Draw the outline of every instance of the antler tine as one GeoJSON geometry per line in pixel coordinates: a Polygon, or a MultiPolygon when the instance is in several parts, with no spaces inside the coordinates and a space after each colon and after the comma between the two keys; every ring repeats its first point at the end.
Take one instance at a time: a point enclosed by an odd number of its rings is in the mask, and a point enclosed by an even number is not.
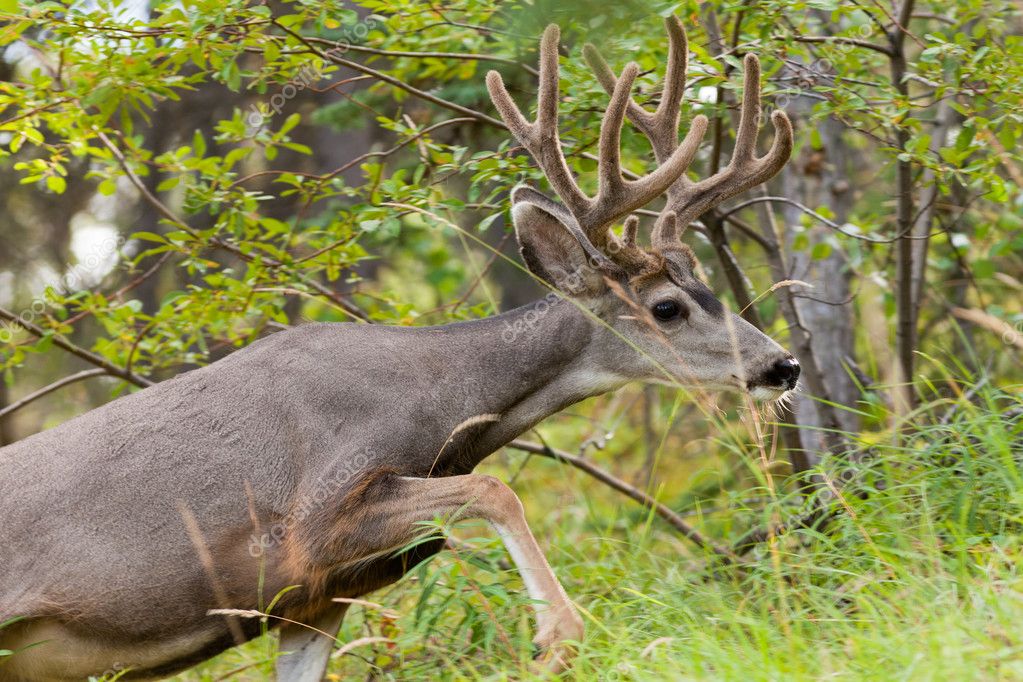
{"type": "Polygon", "coordinates": [[[500,115],[511,132],[527,149],[541,168],[554,190],[574,215],[582,215],[589,211],[593,201],[581,191],[573,178],[563,154],[558,136],[558,104],[559,92],[558,47],[561,32],[556,24],[550,24],[544,32],[540,46],[540,70],[538,96],[537,119],[533,124],[528,122],[510,96],[499,73],[491,70],[485,78],[490,96],[500,115]]]}
{"type": "Polygon", "coordinates": [[[638,216],[634,215],[630,215],[626,220],[624,224],[623,235],[622,241],[626,248],[632,248],[636,247],[636,239],[638,230],[639,220],[638,216]]]}
{"type": "MultiPolygon", "coordinates": [[[[585,60],[606,92],[610,94],[614,92],[617,86],[618,79],[595,46],[590,43],[585,43],[583,50],[585,60]]],[[[652,126],[653,115],[646,111],[630,98],[627,104],[627,116],[639,130],[649,137],[652,126]]]]}
{"type": "Polygon", "coordinates": [[[772,116],[775,135],[771,148],[764,157],[756,158],[756,142],[759,126],[761,109],[760,90],[760,66],[758,58],[751,53],[744,58],[744,89],[739,122],[733,154],[728,166],[709,178],[689,184],[670,197],[666,209],[675,210],[680,224],[687,225],[702,214],[732,197],[770,179],[785,165],[791,153],[793,144],[793,134],[791,122],[783,111],[775,111],[772,116]]]}
{"type": "MultiPolygon", "coordinates": [[[[638,66],[630,64],[610,88],[611,99],[601,124],[599,161],[598,165],[599,187],[597,198],[591,198],[582,192],[568,167],[558,136],[558,42],[560,35],[558,27],[552,24],[545,30],[540,47],[540,81],[536,122],[527,121],[510,96],[499,74],[493,71],[487,74],[488,89],[496,107],[511,131],[527,149],[541,168],[554,189],[571,213],[576,224],[568,226],[573,233],[581,232],[595,245],[602,247],[608,244],[610,223],[646,204],[669,189],[682,176],[695,155],[698,140],[672,148],[659,158],[659,166],[651,173],[637,180],[624,180],[621,171],[620,134],[628,109],[635,106],[631,97],[631,87],[638,73],[638,66]]],[[[697,124],[700,137],[706,126],[703,118],[703,125],[697,124]]]]}
{"type": "MultiPolygon", "coordinates": [[[[713,176],[695,183],[683,175],[668,189],[668,200],[664,211],[658,219],[652,236],[655,247],[662,248],[674,246],[678,232],[700,215],[729,198],[773,177],[787,161],[791,152],[793,135],[790,121],[783,112],[776,111],[771,118],[776,132],[771,149],[765,156],[758,159],[755,155],[760,118],[760,65],[755,55],[750,54],[745,57],[744,91],[734,151],[729,165],[713,176]],[[672,229],[667,223],[671,214],[677,226],[672,229]]],[[[678,122],[685,86],[688,44],[683,25],[677,17],[665,18],[665,25],[669,38],[669,56],[661,100],[654,112],[647,111],[633,101],[628,102],[627,117],[650,141],[656,158],[661,161],[676,150],[678,144],[678,122]]],[[[585,51],[587,61],[606,91],[613,92],[619,81],[594,45],[587,45],[585,51]]],[[[693,146],[693,154],[706,129],[707,121],[704,116],[696,116],[680,146],[693,146]]]]}
{"type": "MultiPolygon", "coordinates": [[[[688,58],[688,44],[683,25],[678,18],[673,16],[665,19],[665,25],[669,38],[669,53],[661,99],[655,111],[649,112],[630,99],[627,110],[628,119],[650,140],[657,161],[662,164],[679,147],[678,126],[685,86],[688,58]]],[[[585,59],[606,91],[610,93],[614,91],[618,80],[596,47],[588,43],[584,48],[585,59]]],[[[701,115],[694,118],[682,146],[694,146],[693,154],[706,129],[706,117],[701,115]]]]}
{"type": "Polygon", "coordinates": [[[754,157],[757,135],[759,130],[761,110],[760,89],[760,62],[754,54],[747,54],[744,59],[744,71],[743,98],[740,110],[740,115],[732,157],[730,165],[749,160],[754,157]]]}
{"type": "Polygon", "coordinates": [[[601,126],[600,145],[600,189],[589,219],[594,238],[602,240],[608,224],[617,218],[645,205],[666,191],[682,177],[696,153],[706,125],[698,124],[694,135],[688,136],[686,141],[665,154],[665,158],[653,172],[637,180],[631,181],[625,180],[621,174],[620,151],[620,135],[628,107],[632,102],[631,89],[638,72],[638,65],[629,63],[616,83],[601,126]]]}
{"type": "Polygon", "coordinates": [[[606,249],[616,263],[631,272],[632,270],[642,271],[648,268],[656,268],[660,266],[660,260],[637,245],[636,240],[639,222],[639,217],[631,213],[624,221],[623,235],[620,239],[610,230],[606,230],[606,249]]]}
{"type": "Polygon", "coordinates": [[[679,224],[675,211],[666,210],[660,217],[655,225],[652,237],[652,242],[656,247],[661,249],[674,247],[677,248],[681,245],[680,238],[685,229],[685,225],[679,230],[679,224]]]}
{"type": "Polygon", "coordinates": [[[546,133],[557,137],[558,125],[559,84],[560,72],[558,61],[558,48],[560,40],[560,28],[555,24],[550,24],[543,33],[539,52],[540,66],[537,116],[536,125],[540,134],[546,133]]]}
{"type": "Polygon", "coordinates": [[[676,143],[679,118],[684,95],[688,68],[688,42],[685,30],[680,20],[674,16],[665,18],[665,27],[669,37],[669,51],[662,96],[655,113],[661,128],[656,133],[665,139],[666,145],[676,143]]]}
{"type": "Polygon", "coordinates": [[[630,94],[633,83],[638,73],[638,66],[634,63],[629,63],[623,71],[622,75],[612,92],[610,101],[606,109],[600,128],[598,172],[599,182],[598,197],[618,193],[623,189],[624,183],[621,173],[620,138],[628,104],[631,100],[630,94]]]}

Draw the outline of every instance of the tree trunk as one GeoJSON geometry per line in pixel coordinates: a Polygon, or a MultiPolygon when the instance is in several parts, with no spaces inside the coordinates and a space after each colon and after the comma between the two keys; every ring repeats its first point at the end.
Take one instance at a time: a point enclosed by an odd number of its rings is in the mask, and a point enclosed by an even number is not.
{"type": "MultiPolygon", "coordinates": [[[[839,404],[852,406],[859,399],[860,391],[847,369],[855,356],[853,320],[851,301],[851,273],[845,253],[829,228],[818,223],[811,223],[809,230],[811,249],[807,251],[792,251],[791,260],[791,278],[808,282],[814,289],[798,288],[793,292],[799,316],[810,335],[810,345],[829,398],[839,404]],[[812,259],[812,246],[825,242],[831,246],[830,253],[819,259],[812,259]]],[[[835,221],[840,224],[846,221],[854,199],[850,174],[852,151],[844,138],[844,127],[838,120],[828,119],[820,124],[821,149],[806,149],[802,156],[789,164],[782,177],[783,194],[811,207],[825,206],[833,213],[835,221]]],[[[801,430],[803,448],[810,453],[822,452],[824,443],[819,428],[826,428],[818,404],[804,394],[796,400],[799,423],[813,428],[801,430]]],[[[853,412],[837,409],[834,414],[841,429],[854,432],[860,428],[859,419],[853,412]]],[[[786,205],[782,212],[788,226],[798,225],[804,216],[798,208],[786,205]]]]}

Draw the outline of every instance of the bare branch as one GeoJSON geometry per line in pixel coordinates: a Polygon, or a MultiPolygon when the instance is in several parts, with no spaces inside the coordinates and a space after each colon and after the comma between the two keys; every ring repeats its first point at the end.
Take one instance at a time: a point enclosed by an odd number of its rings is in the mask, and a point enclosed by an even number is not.
{"type": "MultiPolygon", "coordinates": [[[[896,302],[896,353],[898,373],[897,382],[902,388],[896,390],[903,403],[902,407],[910,411],[915,407],[918,397],[913,385],[919,309],[913,303],[913,286],[914,258],[918,251],[909,237],[914,225],[914,191],[913,164],[906,154],[912,134],[905,125],[895,124],[895,147],[901,154],[896,163],[896,222],[900,236],[895,246],[896,278],[895,296],[896,302]]],[[[896,29],[889,34],[890,50],[889,60],[891,83],[901,97],[908,99],[911,94],[905,76],[908,72],[907,60],[905,52],[905,37],[908,33],[907,25],[911,18],[914,4],[913,0],[903,0],[900,6],[896,29]]]]}
{"type": "MultiPolygon", "coordinates": [[[[829,219],[799,202],[786,197],[774,196],[761,196],[744,201],[730,208],[721,215],[722,219],[730,219],[731,215],[752,205],[765,202],[789,204],[793,206],[827,226],[845,236],[870,243],[885,244],[890,244],[904,237],[904,235],[900,234],[890,238],[873,238],[848,232],[844,230],[843,226],[829,219]]],[[[909,237],[913,239],[925,239],[928,237],[909,237]]]]}
{"type": "Polygon", "coordinates": [[[307,38],[275,21],[274,25],[287,33],[307,47],[315,54],[323,60],[369,75],[381,81],[403,90],[420,98],[461,114],[503,129],[503,124],[498,120],[469,108],[433,95],[385,73],[359,63],[322,50],[316,46],[307,38]]]}
{"type": "Polygon", "coordinates": [[[109,376],[108,372],[104,369],[97,368],[80,372],[63,378],[32,393],[0,410],[0,419],[5,417],[35,401],[68,385],[90,378],[102,376],[109,376]]]}
{"type": "Polygon", "coordinates": [[[734,563],[735,557],[731,551],[717,545],[687,523],[682,516],[635,487],[621,480],[582,457],[560,450],[553,449],[546,445],[517,439],[510,442],[506,447],[541,455],[552,459],[568,463],[651,510],[699,547],[714,554],[727,563],[734,563]]]}
{"type": "MultiPolygon", "coordinates": [[[[844,449],[845,443],[839,428],[839,422],[834,402],[830,398],[830,393],[824,379],[824,374],[817,361],[817,357],[813,351],[811,334],[804,323],[791,288],[785,287],[779,290],[779,302],[782,313],[789,326],[794,350],[803,368],[803,375],[812,394],[819,399],[818,408],[821,414],[824,428],[821,433],[828,450],[834,453],[844,449]]],[[[788,266],[782,246],[784,235],[780,230],[770,202],[763,201],[756,204],[760,211],[762,233],[771,246],[766,252],[772,276],[777,281],[788,279],[788,266]]]]}
{"type": "Polygon", "coordinates": [[[404,57],[422,59],[447,59],[467,61],[484,61],[507,64],[520,68],[535,76],[539,75],[537,70],[526,64],[513,59],[485,54],[445,52],[425,52],[394,50],[387,50],[352,44],[342,45],[336,42],[321,38],[309,37],[305,39],[310,43],[327,45],[337,48],[343,47],[346,51],[392,57],[404,57]]]}
{"type": "Polygon", "coordinates": [[[107,359],[78,346],[59,334],[53,334],[42,328],[23,319],[14,313],[0,306],[0,317],[20,327],[38,338],[51,337],[55,345],[89,363],[105,370],[107,374],[120,378],[142,388],[154,385],[152,381],[111,363],[107,359]]]}
{"type": "Polygon", "coordinates": [[[887,56],[891,56],[891,51],[887,47],[864,40],[839,36],[809,36],[793,35],[792,39],[798,42],[811,43],[829,43],[849,45],[878,52],[887,56]]]}

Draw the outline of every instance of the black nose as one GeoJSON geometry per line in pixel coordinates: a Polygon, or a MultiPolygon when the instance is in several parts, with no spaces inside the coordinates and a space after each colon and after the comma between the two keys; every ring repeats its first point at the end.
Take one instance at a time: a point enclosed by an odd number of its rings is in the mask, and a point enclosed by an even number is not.
{"type": "Polygon", "coordinates": [[[765,380],[766,384],[772,386],[783,386],[790,390],[795,388],[801,371],[800,365],[796,359],[789,357],[775,362],[771,369],[766,373],[765,380]]]}

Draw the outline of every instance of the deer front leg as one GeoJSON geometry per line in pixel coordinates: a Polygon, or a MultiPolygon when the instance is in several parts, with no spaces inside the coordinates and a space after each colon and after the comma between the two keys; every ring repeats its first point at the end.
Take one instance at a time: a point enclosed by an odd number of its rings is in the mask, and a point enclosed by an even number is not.
{"type": "Polygon", "coordinates": [[[320,682],[323,678],[348,604],[334,603],[308,627],[287,622],[279,631],[279,656],[276,663],[277,682],[320,682]]]}
{"type": "Polygon", "coordinates": [[[395,477],[377,483],[386,493],[380,496],[368,495],[363,499],[372,499],[371,508],[360,510],[360,516],[365,524],[361,537],[375,536],[377,547],[370,550],[376,554],[380,548],[398,549],[416,537],[416,523],[456,514],[460,518],[480,518],[489,522],[497,531],[521,575],[529,596],[540,603],[535,606],[537,632],[533,642],[541,649],[538,659],[549,669],[557,672],[567,668],[570,653],[564,643],[583,639],[583,622],[554,574],[526,522],[521,501],[507,485],[492,476],[471,474],[435,479],[395,477]]]}

